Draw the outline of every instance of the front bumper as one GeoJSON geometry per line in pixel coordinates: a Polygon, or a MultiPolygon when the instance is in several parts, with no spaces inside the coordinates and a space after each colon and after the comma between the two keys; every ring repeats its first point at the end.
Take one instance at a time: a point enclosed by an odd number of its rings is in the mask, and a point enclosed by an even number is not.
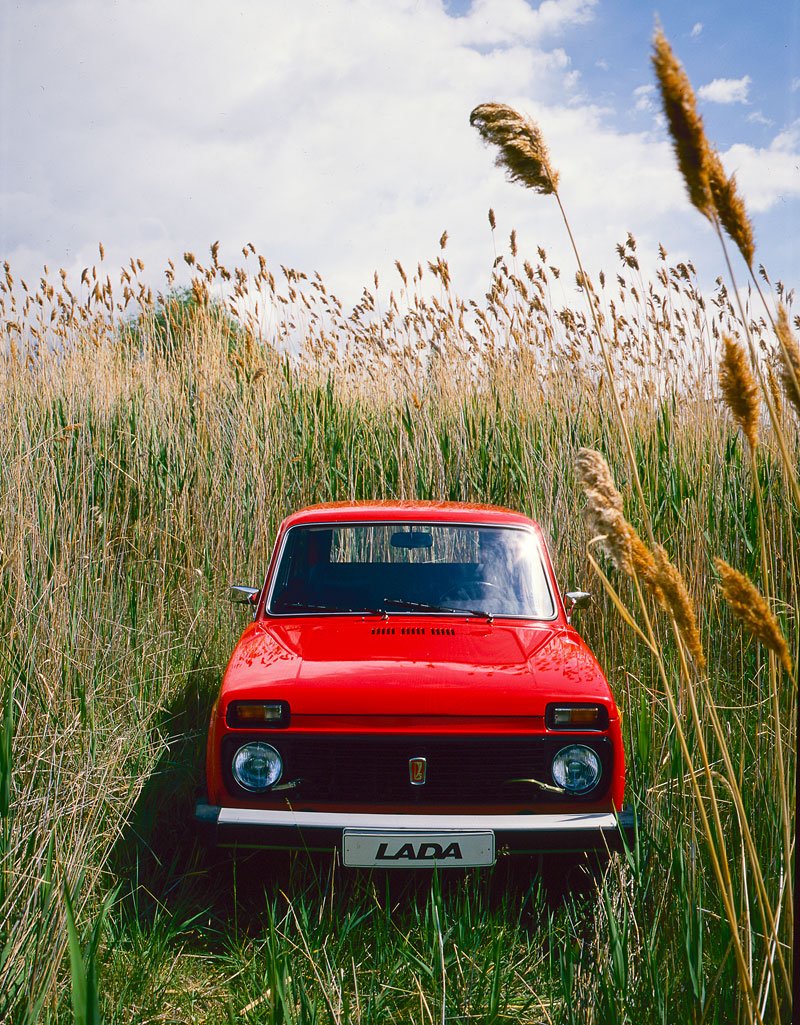
{"type": "Polygon", "coordinates": [[[623,836],[630,847],[634,843],[634,817],[632,809],[626,807],[620,812],[578,812],[547,814],[468,814],[462,815],[384,814],[273,810],[211,806],[201,801],[196,805],[195,818],[200,838],[209,845],[315,851],[341,850],[344,830],[361,830],[399,834],[441,833],[465,831],[492,831],[498,853],[576,852],[594,850],[621,850],[623,836]]]}

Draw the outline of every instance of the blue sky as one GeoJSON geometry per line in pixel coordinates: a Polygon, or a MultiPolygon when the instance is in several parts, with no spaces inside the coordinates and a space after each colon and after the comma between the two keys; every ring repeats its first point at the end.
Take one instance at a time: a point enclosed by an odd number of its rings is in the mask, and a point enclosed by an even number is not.
{"type": "Polygon", "coordinates": [[[649,61],[653,25],[658,17],[699,94],[700,112],[729,172],[735,172],[755,225],[759,260],[791,287],[797,281],[800,199],[800,4],[776,1],[758,10],[741,2],[672,2],[659,8],[634,0],[301,0],[177,0],[111,4],[103,0],[30,0],[0,5],[0,257],[34,281],[44,262],[76,276],[97,258],[97,243],[102,240],[111,266],[141,256],[154,286],[165,288],[162,269],[188,249],[202,255],[219,238],[222,258],[233,263],[249,240],[270,262],[318,272],[350,302],[377,272],[394,288],[396,257],[409,267],[435,256],[445,229],[455,288],[468,297],[485,291],[495,247],[485,216],[490,205],[498,218],[498,244],[516,227],[523,257],[541,244],[565,271],[573,267],[553,202],[508,184],[467,122],[472,106],[487,99],[508,102],[540,122],[561,178],[561,192],[590,267],[616,270],[614,244],[634,232],[644,266],[654,267],[659,242],[674,259],[692,258],[707,284],[720,272],[719,255],[708,227],[687,202],[661,122],[649,61]]]}

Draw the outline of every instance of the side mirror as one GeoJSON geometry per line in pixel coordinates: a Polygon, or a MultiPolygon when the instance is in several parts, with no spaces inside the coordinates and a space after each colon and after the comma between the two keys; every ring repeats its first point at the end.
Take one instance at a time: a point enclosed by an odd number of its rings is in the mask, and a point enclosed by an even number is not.
{"type": "Polygon", "coordinates": [[[254,610],[259,601],[260,593],[260,589],[241,585],[231,585],[229,592],[229,600],[234,603],[248,604],[254,610]]]}
{"type": "Polygon", "coordinates": [[[583,591],[571,591],[564,594],[564,599],[567,617],[567,621],[571,622],[572,616],[577,609],[588,607],[591,603],[592,598],[591,593],[583,591]]]}

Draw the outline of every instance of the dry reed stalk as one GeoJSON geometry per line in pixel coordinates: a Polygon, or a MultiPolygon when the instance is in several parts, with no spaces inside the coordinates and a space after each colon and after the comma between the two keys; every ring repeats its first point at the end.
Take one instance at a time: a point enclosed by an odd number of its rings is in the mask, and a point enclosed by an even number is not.
{"type": "MultiPolygon", "coordinates": [[[[755,441],[750,437],[757,429],[757,403],[758,391],[751,375],[743,352],[732,350],[726,339],[726,353],[729,357],[728,388],[728,403],[738,417],[748,438],[754,494],[757,508],[761,573],[766,596],[771,589],[772,574],[770,570],[769,551],[771,546],[757,466],[755,441]]],[[[785,852],[791,851],[792,820],[783,751],[781,704],[776,661],[773,653],[769,659],[768,671],[772,713],[775,728],[774,771],[778,784],[785,852]]],[[[748,325],[744,323],[750,343],[750,350],[782,452],[787,443],[778,418],[779,405],[770,394],[765,383],[763,371],[758,363],[748,325]]],[[[752,591],[745,604],[753,602],[751,612],[758,604],[770,616],[767,598],[759,594],[750,582],[742,576],[739,581],[731,580],[731,589],[738,587],[741,598],[745,583],[752,591]]],[[[787,889],[792,900],[792,880],[787,877],[787,889]]],[[[722,744],[723,756],[727,765],[729,758],[726,746],[722,744]]],[[[728,771],[733,786],[736,779],[733,770],[728,771]]],[[[712,708],[712,723],[717,731],[716,716],[712,708]]],[[[725,392],[725,373],[720,378],[725,392]]],[[[759,865],[755,870],[757,878],[761,871],[759,865]]],[[[737,301],[741,304],[737,291],[737,301]]]]}
{"type": "MultiPolygon", "coordinates": [[[[683,649],[679,646],[682,678],[685,682],[703,766],[717,837],[715,841],[704,805],[682,723],[682,716],[676,702],[638,582],[634,577],[645,627],[645,641],[655,657],[678,737],[684,759],[690,771],[690,779],[700,815],[712,865],[726,910],[737,958],[737,965],[745,996],[753,1010],[755,1021],[762,1021],[754,996],[751,979],[752,965],[746,959],[738,931],[738,923],[733,904],[733,890],[718,802],[713,783],[713,774],[693,682],[684,658],[683,649]]],[[[694,609],[679,572],[669,562],[663,549],[658,547],[655,559],[642,543],[646,553],[645,564],[649,574],[651,562],[656,564],[656,573],[650,577],[658,588],[660,604],[672,612],[674,628],[679,633],[701,668],[705,665],[703,650],[692,647],[699,644],[694,609]]],[[[772,938],[777,936],[775,917],[766,895],[762,875],[746,818],[743,834],[752,858],[756,858],[754,869],[757,883],[757,893],[764,920],[772,938]]],[[[735,788],[741,804],[741,797],[724,735],[712,704],[710,708],[715,729],[729,772],[728,787],[735,788]]],[[[623,610],[623,617],[632,623],[637,633],[642,633],[628,616],[611,585],[603,578],[616,606],[623,610]]],[[[781,957],[780,962],[785,984],[788,977],[781,957]]]]}
{"type": "Polygon", "coordinates": [[[750,867],[754,877],[758,902],[768,943],[773,945],[782,980],[787,994],[791,994],[791,983],[783,954],[778,939],[778,930],[780,915],[774,911],[766,889],[763,872],[744,805],[736,767],[733,762],[724,729],[706,676],[702,681],[706,707],[726,770],[726,775],[722,776],[733,796],[736,805],[742,837],[750,859],[750,867]]]}
{"type": "MultiPolygon", "coordinates": [[[[712,222],[720,239],[742,325],[747,336],[751,359],[763,391],[771,423],[774,429],[789,482],[796,499],[800,504],[800,484],[788,452],[786,439],[756,356],[756,349],[722,234],[723,227],[738,247],[754,280],[752,265],[754,250],[752,230],[744,204],[736,190],[734,182],[726,177],[719,156],[708,143],[689,79],[662,31],[658,29],[654,38],[653,63],[658,81],[663,105],[679,167],[693,205],[712,222]]],[[[785,355],[785,347],[779,333],[785,360],[784,369],[790,362],[785,355]]],[[[798,376],[792,372],[789,377],[798,388],[798,376]]]]}
{"type": "MultiPolygon", "coordinates": [[[[794,683],[793,668],[787,642],[765,598],[750,580],[718,557],[714,562],[720,575],[723,594],[732,612],[759,641],[776,656],[794,683]]],[[[791,855],[793,828],[792,805],[787,781],[783,750],[781,700],[775,658],[769,657],[770,693],[775,734],[774,755],[774,770],[780,796],[781,820],[784,843],[784,856],[789,862],[791,855]]],[[[753,469],[760,525],[762,574],[766,583],[770,579],[767,561],[767,538],[763,507],[753,454],[753,469]]],[[[786,884],[789,902],[793,901],[794,882],[788,872],[786,884]]]]}
{"type": "Polygon", "coordinates": [[[610,354],[608,337],[602,326],[596,298],[589,278],[584,269],[579,250],[557,188],[558,176],[551,166],[549,155],[540,130],[535,123],[504,104],[488,103],[474,108],[470,116],[470,123],[477,127],[483,139],[498,146],[497,165],[506,169],[511,181],[517,181],[543,195],[554,195],[576,260],[579,281],[583,285],[590,314],[600,346],[608,383],[623,436],[630,470],[649,535],[652,541],[652,530],[626,417],[624,413],[610,354]]]}
{"type": "MultiPolygon", "coordinates": [[[[713,220],[721,246],[726,265],[733,287],[733,292],[738,310],[740,323],[746,335],[752,365],[756,373],[777,443],[788,482],[798,505],[800,505],[800,480],[789,450],[787,436],[780,421],[777,408],[773,400],[766,380],[758,359],[756,346],[748,316],[745,310],[719,224],[718,219],[713,220]]],[[[773,319],[759,287],[758,290],[770,318],[773,319]]],[[[756,280],[750,268],[751,277],[756,280]]]]}
{"type": "MultiPolygon", "coordinates": [[[[694,605],[681,574],[670,561],[664,548],[657,545],[652,553],[623,516],[621,496],[615,487],[609,467],[601,454],[593,450],[581,449],[577,462],[577,474],[587,498],[587,527],[604,533],[602,544],[618,567],[633,577],[641,600],[638,580],[642,581],[655,599],[671,616],[675,629],[700,672],[705,669],[706,661],[700,638],[694,605]]],[[[686,761],[692,772],[692,782],[704,826],[705,835],[735,941],[739,971],[746,997],[753,1007],[752,985],[738,933],[737,919],[733,907],[733,891],[719,809],[711,773],[711,763],[706,744],[693,681],[680,646],[681,676],[685,684],[695,725],[717,836],[716,842],[705,812],[681,722],[680,711],[675,700],[646,608],[640,601],[645,624],[646,642],[655,656],[686,761]]],[[[771,908],[767,905],[765,920],[773,923],[771,908]]],[[[621,608],[621,602],[612,590],[615,604],[621,608]]]]}
{"type": "Polygon", "coordinates": [[[759,413],[760,409],[759,390],[751,373],[744,348],[728,335],[723,334],[723,354],[720,369],[720,386],[727,406],[746,437],[751,450],[755,450],[758,440],[759,413]]]}
{"type": "Polygon", "coordinates": [[[722,593],[732,612],[756,638],[767,648],[775,653],[788,674],[792,674],[793,669],[787,642],[776,619],[763,596],[749,579],[720,558],[715,558],[714,561],[721,578],[722,593]]]}
{"type": "MultiPolygon", "coordinates": [[[[716,832],[712,830],[691,752],[688,745],[683,716],[676,702],[671,683],[637,578],[633,578],[644,623],[644,633],[647,645],[653,653],[684,761],[688,769],[688,775],[712,867],[731,933],[731,941],[736,957],[737,971],[746,1002],[752,1010],[753,1020],[763,1025],[763,1018],[755,1001],[750,972],[739,932],[738,916],[735,909],[732,884],[724,834],[721,823],[717,798],[713,783],[711,766],[695,696],[694,685],[689,674],[682,649],[679,645],[682,678],[686,681],[704,772],[709,785],[708,791],[716,832]]],[[[609,592],[616,606],[622,608],[621,599],[609,585],[609,592]]],[[[673,625],[677,632],[677,622],[673,625]]]]}

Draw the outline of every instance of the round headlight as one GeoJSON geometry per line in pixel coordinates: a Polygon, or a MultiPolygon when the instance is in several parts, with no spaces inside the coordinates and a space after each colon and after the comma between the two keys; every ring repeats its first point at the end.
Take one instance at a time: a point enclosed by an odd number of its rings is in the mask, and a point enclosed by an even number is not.
{"type": "Polygon", "coordinates": [[[237,750],[233,758],[232,771],[235,780],[244,789],[253,792],[262,792],[277,783],[281,776],[283,768],[282,760],[278,751],[270,745],[262,742],[253,742],[244,745],[237,750]]]}
{"type": "Polygon", "coordinates": [[[584,745],[571,745],[558,751],[552,761],[552,776],[557,785],[573,794],[585,794],[598,784],[602,771],[600,759],[596,752],[584,745]]]}

